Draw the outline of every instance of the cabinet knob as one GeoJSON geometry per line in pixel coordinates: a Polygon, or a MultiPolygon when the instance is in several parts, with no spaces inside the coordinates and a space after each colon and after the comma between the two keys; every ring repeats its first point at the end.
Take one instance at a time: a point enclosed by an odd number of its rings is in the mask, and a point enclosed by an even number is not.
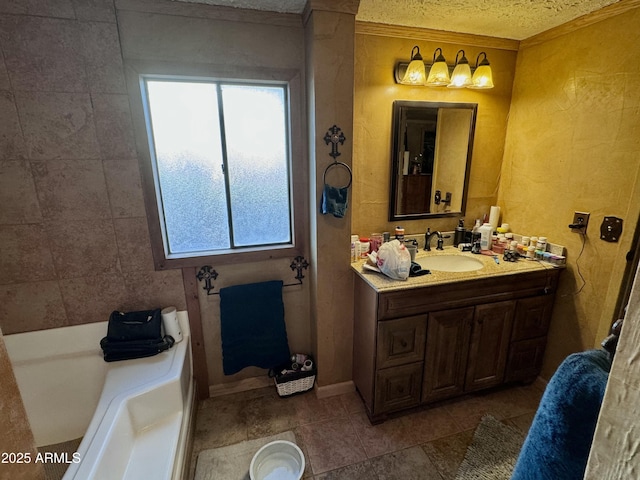
{"type": "Polygon", "coordinates": [[[402,339],[400,343],[403,348],[406,348],[408,344],[406,340],[402,339]]]}
{"type": "Polygon", "coordinates": [[[397,392],[400,393],[404,393],[404,388],[402,386],[398,386],[397,388],[397,392]]]}

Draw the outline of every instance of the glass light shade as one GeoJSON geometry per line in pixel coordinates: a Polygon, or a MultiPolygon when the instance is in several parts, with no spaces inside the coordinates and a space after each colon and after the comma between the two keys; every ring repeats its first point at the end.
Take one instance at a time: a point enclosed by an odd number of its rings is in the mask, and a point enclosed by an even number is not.
{"type": "Polygon", "coordinates": [[[451,77],[451,82],[446,86],[452,88],[463,88],[468,86],[472,84],[471,75],[471,71],[468,60],[465,55],[464,50],[460,50],[456,56],[456,65],[454,69],[453,73],[451,77]],[[458,61],[458,55],[462,54],[460,59],[458,61]]]}
{"type": "Polygon", "coordinates": [[[491,68],[488,64],[486,65],[482,65],[477,68],[472,78],[472,83],[468,88],[477,89],[489,89],[494,87],[492,76],[492,72],[491,68]]]}
{"type": "Polygon", "coordinates": [[[488,60],[485,52],[481,52],[478,56],[476,60],[476,69],[473,75],[472,79],[472,83],[468,88],[475,89],[489,89],[494,87],[492,76],[492,71],[488,60]],[[479,60],[481,56],[485,56],[481,62],[479,60]]]}
{"type": "Polygon", "coordinates": [[[450,83],[449,69],[440,47],[434,51],[433,61],[426,83],[427,86],[444,86],[450,83]],[[437,57],[436,59],[436,54],[440,52],[437,57]]]}
{"type": "Polygon", "coordinates": [[[424,85],[426,78],[425,66],[418,46],[414,46],[411,53],[411,60],[403,77],[400,83],[407,85],[424,85]]]}
{"type": "Polygon", "coordinates": [[[468,86],[472,84],[471,70],[468,63],[459,63],[455,68],[451,77],[451,81],[446,87],[453,88],[463,88],[468,86]]]}
{"type": "Polygon", "coordinates": [[[426,72],[424,63],[421,58],[420,60],[415,59],[410,62],[408,66],[405,74],[402,79],[400,83],[407,85],[424,85],[426,78],[426,72]]]}

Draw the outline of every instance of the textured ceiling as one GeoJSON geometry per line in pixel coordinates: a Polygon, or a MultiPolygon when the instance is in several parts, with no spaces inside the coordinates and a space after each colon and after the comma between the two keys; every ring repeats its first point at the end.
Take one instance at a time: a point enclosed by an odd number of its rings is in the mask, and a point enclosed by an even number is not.
{"type": "MultiPolygon", "coordinates": [[[[356,20],[441,30],[520,40],[527,38],[618,1],[619,0],[361,0],[356,20]]],[[[307,0],[177,0],[190,2],[289,13],[301,13],[307,0]]]]}

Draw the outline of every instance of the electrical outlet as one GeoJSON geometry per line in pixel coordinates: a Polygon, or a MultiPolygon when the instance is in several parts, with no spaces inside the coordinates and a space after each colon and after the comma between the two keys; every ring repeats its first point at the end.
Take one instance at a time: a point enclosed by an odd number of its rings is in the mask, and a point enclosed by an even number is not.
{"type": "Polygon", "coordinates": [[[589,221],[590,213],[575,211],[572,224],[568,227],[575,233],[581,233],[586,234],[587,228],[589,221]]]}

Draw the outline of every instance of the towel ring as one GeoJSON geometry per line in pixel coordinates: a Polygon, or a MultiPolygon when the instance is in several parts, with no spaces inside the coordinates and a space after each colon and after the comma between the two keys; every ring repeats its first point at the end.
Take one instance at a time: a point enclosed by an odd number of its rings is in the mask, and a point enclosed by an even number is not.
{"type": "Polygon", "coordinates": [[[352,171],[350,167],[345,163],[336,161],[331,164],[325,169],[323,177],[323,181],[325,185],[327,184],[326,179],[327,172],[333,167],[336,166],[342,166],[348,171],[349,175],[349,180],[348,184],[344,187],[340,187],[343,188],[348,188],[351,186],[352,180],[352,171]]]}

